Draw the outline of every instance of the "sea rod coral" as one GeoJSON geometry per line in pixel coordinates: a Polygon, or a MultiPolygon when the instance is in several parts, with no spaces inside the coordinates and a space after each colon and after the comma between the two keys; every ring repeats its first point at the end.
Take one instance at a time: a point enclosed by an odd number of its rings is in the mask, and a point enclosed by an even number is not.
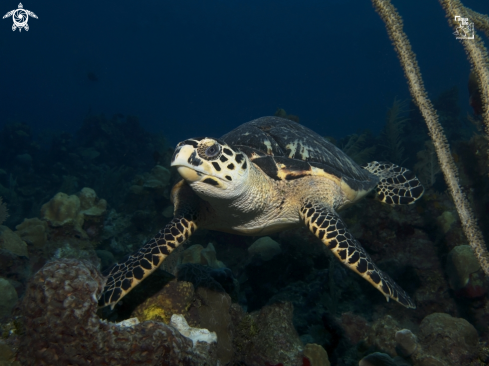
{"type": "MultiPolygon", "coordinates": [[[[469,203],[461,188],[457,170],[447,139],[439,122],[437,114],[427,95],[416,58],[407,36],[404,32],[402,19],[395,8],[389,0],[372,0],[373,5],[385,23],[389,36],[393,43],[406,77],[412,97],[419,108],[425,120],[438,157],[439,163],[460,218],[466,236],[479,261],[484,272],[489,276],[489,253],[469,203]]],[[[479,36],[474,44],[464,43],[470,59],[477,74],[480,79],[480,84],[486,84],[482,91],[483,103],[483,117],[486,122],[487,131],[489,134],[489,65],[487,53],[479,36]]],[[[465,9],[458,0],[440,0],[448,16],[452,17],[455,12],[465,9]]]]}

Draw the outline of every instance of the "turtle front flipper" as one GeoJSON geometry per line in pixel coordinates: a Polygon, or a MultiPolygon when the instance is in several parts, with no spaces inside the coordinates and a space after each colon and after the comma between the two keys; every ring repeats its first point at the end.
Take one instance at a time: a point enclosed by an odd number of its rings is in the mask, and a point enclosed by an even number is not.
{"type": "Polygon", "coordinates": [[[172,191],[173,201],[177,208],[175,216],[170,223],[136,252],[126,257],[123,261],[104,271],[107,281],[103,292],[99,300],[99,306],[104,307],[110,305],[112,310],[117,303],[136,286],[158,268],[166,257],[175,249],[192,235],[197,228],[198,199],[184,182],[179,182],[172,191]]]}
{"type": "Polygon", "coordinates": [[[422,196],[424,192],[424,188],[419,180],[412,171],[409,170],[391,163],[384,163],[373,161],[362,167],[380,178],[380,181],[376,187],[377,197],[380,201],[392,205],[412,204],[422,196]]]}
{"type": "Polygon", "coordinates": [[[405,291],[399,286],[386,274],[378,268],[360,244],[348,231],[345,224],[341,220],[334,210],[329,208],[322,204],[307,203],[300,209],[300,214],[305,224],[335,255],[341,262],[364,278],[386,296],[387,301],[391,298],[408,308],[414,308],[416,307],[413,301],[405,291]]]}

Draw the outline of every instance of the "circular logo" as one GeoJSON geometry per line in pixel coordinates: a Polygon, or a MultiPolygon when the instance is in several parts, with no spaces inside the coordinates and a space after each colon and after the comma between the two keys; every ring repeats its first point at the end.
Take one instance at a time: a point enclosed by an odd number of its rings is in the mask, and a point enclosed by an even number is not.
{"type": "Polygon", "coordinates": [[[12,17],[15,25],[20,28],[24,27],[27,24],[28,20],[28,16],[27,12],[23,9],[16,9],[12,17]]]}

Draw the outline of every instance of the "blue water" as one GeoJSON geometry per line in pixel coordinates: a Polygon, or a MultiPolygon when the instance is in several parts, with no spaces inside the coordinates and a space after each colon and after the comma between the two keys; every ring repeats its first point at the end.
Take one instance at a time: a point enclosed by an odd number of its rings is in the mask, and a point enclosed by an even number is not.
{"type": "MultiPolygon", "coordinates": [[[[40,19],[29,18],[30,31],[11,31],[12,17],[0,21],[0,124],[16,121],[28,123],[36,130],[76,131],[88,113],[137,115],[145,128],[151,131],[162,131],[173,144],[189,136],[219,136],[239,124],[261,116],[273,114],[278,107],[299,116],[302,123],[322,134],[338,137],[366,128],[378,131],[383,126],[385,113],[395,97],[408,98],[409,94],[403,74],[382,22],[369,1],[351,0],[304,1],[278,0],[223,0],[108,1],[102,2],[90,0],[81,2],[43,1],[25,1],[24,8],[33,11],[40,19]]],[[[394,1],[405,21],[405,27],[418,58],[429,95],[433,97],[455,85],[459,87],[462,113],[469,110],[467,86],[469,65],[462,47],[454,37],[437,0],[394,1]]],[[[484,13],[489,13],[489,1],[473,0],[463,3],[484,13]]],[[[1,0],[0,7],[2,15],[17,7],[17,2],[1,0]]]]}

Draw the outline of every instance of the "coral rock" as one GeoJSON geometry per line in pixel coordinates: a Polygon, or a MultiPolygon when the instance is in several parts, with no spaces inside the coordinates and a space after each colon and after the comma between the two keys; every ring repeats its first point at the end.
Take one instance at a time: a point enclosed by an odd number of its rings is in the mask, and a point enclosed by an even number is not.
{"type": "Polygon", "coordinates": [[[283,302],[265,306],[258,312],[251,315],[246,314],[242,316],[237,327],[237,337],[235,337],[235,342],[240,360],[249,366],[262,366],[266,364],[275,365],[279,364],[288,365],[302,365],[303,357],[303,347],[299,337],[292,323],[293,309],[293,305],[288,302],[283,302]]]}
{"type": "Polygon", "coordinates": [[[424,365],[468,365],[477,360],[479,355],[478,344],[479,337],[477,331],[469,322],[464,319],[451,317],[450,315],[442,313],[434,313],[424,318],[420,325],[419,344],[424,348],[411,356],[416,360],[415,364],[424,365]]]}
{"type": "Polygon", "coordinates": [[[346,312],[341,315],[341,323],[342,327],[349,339],[350,339],[351,343],[356,344],[364,339],[367,335],[369,331],[370,327],[366,319],[359,315],[351,312],[346,312]]]}
{"type": "Polygon", "coordinates": [[[29,261],[27,249],[27,244],[15,233],[5,226],[0,226],[0,276],[3,276],[7,278],[25,283],[26,278],[29,276],[29,261]]]}
{"type": "Polygon", "coordinates": [[[200,244],[196,244],[191,246],[184,251],[182,257],[182,264],[190,263],[197,264],[201,264],[206,265],[213,268],[221,268],[226,267],[221,261],[217,260],[217,254],[214,247],[212,243],[209,243],[205,249],[200,244]]]}
{"type": "Polygon", "coordinates": [[[457,220],[458,216],[457,214],[450,211],[444,211],[443,214],[438,217],[437,216],[437,221],[439,225],[440,225],[443,232],[445,234],[450,230],[452,226],[457,220]]]}
{"type": "Polygon", "coordinates": [[[82,228],[83,220],[83,215],[80,214],[80,199],[75,195],[68,196],[66,193],[59,192],[48,202],[41,207],[41,217],[49,222],[52,226],[57,227],[67,224],[72,224],[76,227],[82,228]]]}
{"type": "Polygon", "coordinates": [[[37,218],[30,219],[26,219],[20,224],[16,226],[16,232],[24,241],[33,246],[40,249],[46,244],[47,238],[47,223],[37,218]]]}
{"type": "Polygon", "coordinates": [[[251,255],[255,255],[262,259],[262,260],[267,261],[271,259],[276,255],[281,253],[281,249],[280,244],[269,237],[265,235],[265,237],[260,238],[253,243],[248,249],[248,251],[251,255]]]}
{"type": "Polygon", "coordinates": [[[462,288],[468,283],[470,274],[479,270],[480,266],[478,261],[469,245],[461,245],[452,249],[448,255],[447,260],[447,273],[449,277],[450,286],[455,290],[458,290],[462,288]]]}
{"type": "Polygon", "coordinates": [[[213,349],[208,349],[204,354],[193,348],[192,341],[183,336],[173,327],[157,322],[151,321],[131,326],[122,326],[101,320],[96,314],[97,308],[97,299],[104,286],[104,279],[96,269],[89,262],[70,259],[61,259],[46,264],[30,281],[21,308],[25,321],[26,334],[20,340],[18,356],[20,363],[32,365],[136,365],[215,365],[217,361],[213,357],[213,349]]]}
{"type": "Polygon", "coordinates": [[[403,329],[395,333],[395,337],[397,344],[397,348],[396,346],[397,353],[404,357],[408,357],[416,351],[418,345],[416,336],[408,329],[403,329]]]}
{"type": "Polygon", "coordinates": [[[15,361],[15,354],[9,345],[3,342],[5,341],[0,340],[0,365],[3,366],[21,366],[21,364],[17,361],[15,361]]]}
{"type": "Polygon", "coordinates": [[[170,179],[171,175],[170,171],[166,168],[157,164],[152,170],[150,174],[144,182],[143,188],[158,190],[164,190],[169,184],[170,179]]]}
{"type": "Polygon", "coordinates": [[[217,334],[217,357],[223,366],[229,363],[232,359],[234,355],[233,338],[233,328],[230,313],[231,298],[228,294],[207,289],[202,287],[197,289],[197,297],[201,304],[197,309],[200,321],[200,326],[209,329],[217,334]]]}
{"type": "Polygon", "coordinates": [[[188,282],[183,282],[171,281],[161,291],[149,298],[137,307],[131,315],[137,318],[142,322],[149,320],[161,321],[165,323],[169,324],[171,319],[174,314],[186,315],[194,297],[194,289],[192,284],[188,282]]]}
{"type": "Polygon", "coordinates": [[[303,354],[309,361],[311,366],[330,366],[328,355],[325,349],[319,345],[315,344],[307,344],[304,348],[303,354]]]}
{"type": "Polygon", "coordinates": [[[10,315],[12,310],[16,304],[18,300],[17,292],[10,282],[4,278],[0,278],[0,318],[10,315]]]}
{"type": "Polygon", "coordinates": [[[151,175],[159,181],[160,181],[162,186],[166,186],[169,185],[171,175],[170,171],[166,168],[162,166],[158,165],[156,165],[151,171],[151,175]]]}
{"type": "Polygon", "coordinates": [[[86,187],[80,191],[79,196],[80,203],[81,213],[88,216],[100,216],[104,215],[107,209],[107,204],[106,200],[98,198],[94,190],[90,188],[86,187]]]}
{"type": "Polygon", "coordinates": [[[448,255],[446,269],[449,279],[450,287],[455,290],[457,295],[469,298],[474,298],[481,297],[487,293],[488,285],[483,272],[477,259],[471,247],[467,245],[460,245],[452,249],[448,255]]]}
{"type": "Polygon", "coordinates": [[[387,353],[392,357],[397,356],[395,335],[397,331],[401,330],[401,328],[394,318],[393,319],[389,314],[379,319],[374,322],[369,331],[367,339],[367,343],[377,347],[381,350],[387,353]]]}
{"type": "Polygon", "coordinates": [[[84,238],[91,237],[93,240],[101,230],[102,220],[106,212],[107,204],[105,200],[99,199],[93,189],[85,187],[80,191],[78,195],[70,195],[60,192],[55,195],[51,200],[43,205],[41,209],[41,217],[48,222],[50,226],[55,228],[62,227],[66,225],[72,225],[75,231],[79,233],[84,238]],[[86,229],[90,229],[90,236],[83,229],[85,224],[86,229]]]}
{"type": "Polygon", "coordinates": [[[17,256],[23,256],[28,257],[27,244],[15,233],[6,226],[0,226],[0,250],[5,250],[17,256]]]}
{"type": "Polygon", "coordinates": [[[376,352],[371,354],[370,354],[362,359],[359,363],[359,366],[396,366],[396,364],[394,360],[388,355],[384,353],[376,352]]]}
{"type": "Polygon", "coordinates": [[[177,329],[184,336],[192,340],[194,347],[198,342],[211,343],[217,343],[217,336],[215,332],[211,332],[207,329],[197,328],[190,327],[185,319],[182,315],[174,314],[171,318],[171,325],[177,329]]]}

